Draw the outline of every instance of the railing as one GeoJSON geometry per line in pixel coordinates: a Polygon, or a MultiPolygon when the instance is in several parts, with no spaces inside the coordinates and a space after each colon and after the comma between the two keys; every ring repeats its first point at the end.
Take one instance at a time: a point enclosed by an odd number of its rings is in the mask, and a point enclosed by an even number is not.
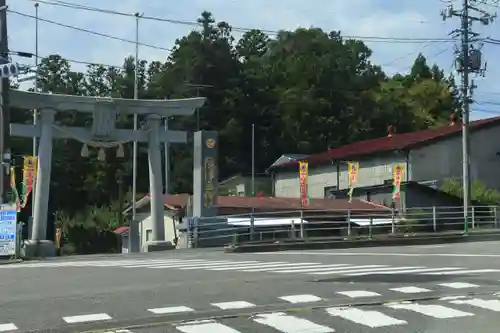
{"type": "Polygon", "coordinates": [[[199,218],[194,219],[188,226],[188,243],[190,247],[220,246],[231,243],[236,244],[246,243],[299,241],[329,239],[347,240],[381,238],[386,237],[403,237],[421,235],[455,233],[461,231],[465,232],[478,230],[497,229],[500,225],[500,217],[497,213],[499,207],[493,206],[474,206],[469,208],[468,221],[466,226],[462,207],[448,207],[438,206],[434,207],[408,208],[401,210],[319,210],[280,211],[266,212],[199,218]]]}

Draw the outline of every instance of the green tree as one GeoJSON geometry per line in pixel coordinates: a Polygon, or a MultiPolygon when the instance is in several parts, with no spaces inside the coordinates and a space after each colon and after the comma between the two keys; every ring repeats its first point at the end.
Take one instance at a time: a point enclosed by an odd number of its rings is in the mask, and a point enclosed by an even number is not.
{"type": "MultiPolygon", "coordinates": [[[[473,181],[471,184],[471,200],[477,201],[483,204],[488,205],[496,205],[500,204],[500,192],[496,191],[497,190],[487,188],[483,182],[477,181],[473,181]]],[[[463,190],[461,182],[453,179],[447,179],[441,186],[442,191],[456,196],[462,198],[463,196],[463,190]]]]}

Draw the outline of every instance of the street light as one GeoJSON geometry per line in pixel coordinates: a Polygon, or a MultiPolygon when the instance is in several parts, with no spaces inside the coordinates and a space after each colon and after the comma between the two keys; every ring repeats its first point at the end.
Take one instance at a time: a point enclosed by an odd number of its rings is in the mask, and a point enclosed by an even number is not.
{"type": "MultiPolygon", "coordinates": [[[[213,85],[201,84],[192,83],[185,81],[183,87],[184,90],[192,89],[196,89],[196,96],[199,97],[200,93],[200,89],[207,88],[211,88],[215,87],[213,85]]],[[[200,129],[200,117],[199,108],[196,109],[197,125],[196,130],[199,131],[200,129]]]]}

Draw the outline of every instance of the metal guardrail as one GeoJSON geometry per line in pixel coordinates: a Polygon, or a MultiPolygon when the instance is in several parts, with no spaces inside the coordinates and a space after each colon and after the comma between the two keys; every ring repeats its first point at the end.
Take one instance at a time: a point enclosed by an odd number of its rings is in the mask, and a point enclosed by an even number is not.
{"type": "Polygon", "coordinates": [[[359,240],[383,237],[428,236],[460,231],[475,230],[496,229],[500,228],[500,219],[497,206],[470,206],[467,229],[463,213],[463,207],[439,207],[431,207],[409,208],[401,210],[346,210],[309,210],[264,212],[210,217],[195,218],[193,223],[189,223],[187,230],[189,247],[219,246],[229,244],[256,243],[265,242],[308,241],[325,239],[336,240],[359,240]]]}

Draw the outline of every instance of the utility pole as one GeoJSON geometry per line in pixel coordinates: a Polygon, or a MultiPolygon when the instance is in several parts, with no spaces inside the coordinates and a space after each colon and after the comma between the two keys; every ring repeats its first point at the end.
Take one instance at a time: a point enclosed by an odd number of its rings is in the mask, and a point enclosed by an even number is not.
{"type": "MultiPolygon", "coordinates": [[[[39,3],[34,3],[35,11],[35,65],[35,74],[34,91],[38,93],[38,70],[39,48],[39,3]]],[[[37,138],[33,136],[33,156],[37,156],[37,138]]],[[[37,121],[37,109],[33,110],[33,124],[36,125],[37,121]]]]}
{"type": "Polygon", "coordinates": [[[460,36],[461,43],[456,49],[455,67],[457,71],[461,76],[461,92],[462,110],[461,114],[462,126],[462,160],[463,168],[462,172],[463,194],[463,199],[464,233],[468,233],[469,223],[469,208],[471,199],[470,156],[469,119],[471,98],[475,85],[469,81],[471,74],[476,74],[484,76],[486,68],[486,63],[483,68],[482,60],[481,45],[477,46],[476,44],[479,34],[475,32],[471,31],[472,23],[476,21],[488,26],[496,17],[496,13],[492,14],[481,8],[481,5],[496,4],[499,0],[463,0],[461,9],[455,10],[451,3],[441,13],[443,20],[453,17],[459,17],[461,21],[461,28],[450,32],[455,37],[460,36]]]}
{"type": "MultiPolygon", "coordinates": [[[[256,124],[252,123],[251,146],[251,162],[252,166],[251,167],[251,187],[252,197],[255,197],[255,125],[256,124]]],[[[251,229],[250,240],[253,241],[254,239],[254,218],[255,208],[253,204],[252,203],[251,218],[251,229]]],[[[245,191],[246,193],[246,188],[245,191]]]]}
{"type": "MultiPolygon", "coordinates": [[[[136,203],[137,191],[137,171],[138,149],[138,142],[134,140],[133,145],[133,159],[132,192],[132,219],[129,226],[128,241],[128,247],[129,253],[135,251],[135,244],[133,239],[135,238],[137,234],[136,230],[137,224],[136,203]]],[[[139,81],[138,77],[139,73],[139,20],[142,15],[138,13],[135,13],[136,23],[135,50],[135,58],[134,81],[134,98],[136,101],[139,97],[138,95],[139,89],[139,81]]],[[[138,131],[138,115],[135,113],[133,116],[133,121],[134,131],[138,131]]]]}
{"type": "MultiPolygon", "coordinates": [[[[39,72],[38,68],[39,52],[39,3],[34,3],[35,11],[35,68],[35,74],[34,91],[38,93],[38,72],[39,72]]],[[[36,157],[37,155],[37,138],[35,135],[33,138],[33,156],[36,157]]],[[[34,124],[36,127],[38,115],[38,110],[34,108],[33,113],[33,126],[34,124]]],[[[32,198],[36,197],[35,196],[36,186],[36,182],[33,183],[32,198]]],[[[34,209],[36,205],[32,204],[32,219],[34,216],[34,209]]]]}
{"type": "MultiPolygon", "coordinates": [[[[167,195],[170,193],[170,160],[169,151],[170,146],[168,142],[164,142],[164,161],[165,167],[164,165],[165,173],[165,189],[164,194],[167,195]]],[[[164,121],[164,128],[165,132],[168,132],[169,124],[169,118],[165,116],[164,121]]]]}
{"type": "MultiPolygon", "coordinates": [[[[1,160],[0,175],[0,204],[2,204],[10,201],[12,199],[6,197],[9,192],[10,194],[10,182],[9,177],[11,153],[10,152],[10,119],[9,96],[9,91],[10,87],[9,78],[1,78],[0,91],[1,98],[0,107],[0,130],[2,131],[0,134],[0,156],[1,160]]],[[[8,35],[7,30],[7,7],[6,0],[0,0],[0,64],[5,64],[9,63],[8,35]]]]}
{"type": "Polygon", "coordinates": [[[252,124],[252,134],[251,153],[251,161],[252,164],[251,169],[251,189],[252,197],[255,197],[255,149],[255,124],[252,124]]]}

